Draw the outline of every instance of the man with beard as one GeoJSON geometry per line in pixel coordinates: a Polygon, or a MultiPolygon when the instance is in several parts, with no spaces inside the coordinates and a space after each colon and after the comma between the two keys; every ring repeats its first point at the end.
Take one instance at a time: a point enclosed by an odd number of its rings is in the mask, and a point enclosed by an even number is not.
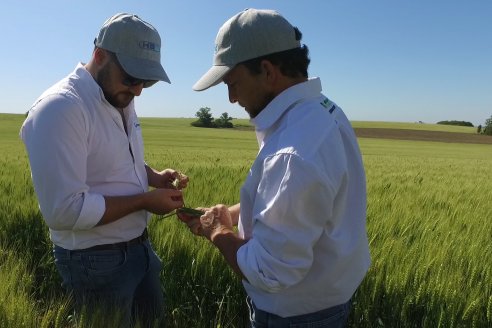
{"type": "Polygon", "coordinates": [[[43,217],[48,225],[54,248],[55,262],[65,288],[74,295],[77,308],[96,306],[105,314],[110,305],[121,311],[124,325],[129,325],[135,314],[151,323],[161,319],[164,306],[164,295],[159,277],[161,262],[149,242],[147,228],[151,213],[164,214],[183,206],[182,193],[171,186],[174,180],[180,178],[180,189],[186,186],[188,178],[171,169],[158,171],[145,164],[141,128],[134,107],[134,97],[141,94],[142,90],[160,81],[171,83],[160,62],[161,40],[157,30],[150,24],[131,14],[116,14],[105,22],[94,42],[95,48],[88,64],[79,63],[73,72],[43,93],[31,107],[20,133],[28,152],[33,182],[43,217]]]}
{"type": "Polygon", "coordinates": [[[199,92],[224,81],[227,86],[229,101],[238,104],[246,110],[255,126],[259,152],[241,189],[240,203],[232,206],[218,205],[209,208],[199,219],[183,213],[178,215],[196,234],[206,237],[218,248],[231,268],[243,279],[243,285],[247,293],[252,327],[344,327],[349,315],[352,296],[366,274],[370,260],[365,224],[366,216],[366,189],[364,168],[356,137],[350,123],[340,107],[321,93],[320,78],[308,78],[309,59],[307,45],[301,45],[301,32],[275,11],[248,9],[237,14],[224,23],[217,34],[213,67],[192,87],[199,92]]]}

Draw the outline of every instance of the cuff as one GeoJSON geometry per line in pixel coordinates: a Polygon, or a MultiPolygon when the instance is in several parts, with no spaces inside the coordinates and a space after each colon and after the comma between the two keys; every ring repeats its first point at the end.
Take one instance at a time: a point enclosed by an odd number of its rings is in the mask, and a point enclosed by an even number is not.
{"type": "Polygon", "coordinates": [[[85,193],[83,205],[79,216],[74,226],[74,230],[87,230],[93,228],[101,219],[104,214],[105,210],[105,200],[103,196],[99,194],[95,194],[85,193]]]}

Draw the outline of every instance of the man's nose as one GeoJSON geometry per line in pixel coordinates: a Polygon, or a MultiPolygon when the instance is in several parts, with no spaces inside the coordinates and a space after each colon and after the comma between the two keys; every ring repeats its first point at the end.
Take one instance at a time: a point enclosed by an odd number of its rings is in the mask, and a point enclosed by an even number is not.
{"type": "Polygon", "coordinates": [[[228,92],[229,100],[231,103],[235,103],[237,102],[237,98],[235,94],[228,85],[228,92]]]}

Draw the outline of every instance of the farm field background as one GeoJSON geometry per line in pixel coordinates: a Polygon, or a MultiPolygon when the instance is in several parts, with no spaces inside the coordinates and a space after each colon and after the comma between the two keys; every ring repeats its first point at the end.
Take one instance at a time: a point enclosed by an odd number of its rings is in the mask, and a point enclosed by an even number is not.
{"type": "MultiPolygon", "coordinates": [[[[367,176],[368,200],[368,231],[373,265],[355,296],[350,327],[492,327],[492,319],[492,147],[492,143],[441,142],[389,139],[373,136],[359,138],[367,176]]],[[[74,326],[70,308],[71,300],[64,295],[53,263],[47,228],[41,217],[31,182],[27,157],[18,134],[24,115],[0,114],[0,255],[0,327],[61,327],[74,326]]],[[[204,240],[193,237],[175,217],[154,216],[150,226],[151,239],[164,265],[161,278],[168,295],[167,321],[169,327],[246,327],[248,320],[244,294],[240,282],[226,266],[219,253],[204,240]]],[[[170,167],[180,170],[191,178],[184,197],[188,206],[212,205],[217,203],[232,204],[239,200],[239,189],[257,151],[256,138],[246,119],[232,122],[242,126],[238,129],[207,129],[190,127],[193,119],[141,118],[147,163],[158,169],[170,167]]],[[[375,122],[352,122],[355,128],[433,131],[473,134],[476,129],[426,124],[375,122]]],[[[112,318],[104,315],[82,317],[80,326],[91,326],[91,320],[110,326],[112,318]]]]}

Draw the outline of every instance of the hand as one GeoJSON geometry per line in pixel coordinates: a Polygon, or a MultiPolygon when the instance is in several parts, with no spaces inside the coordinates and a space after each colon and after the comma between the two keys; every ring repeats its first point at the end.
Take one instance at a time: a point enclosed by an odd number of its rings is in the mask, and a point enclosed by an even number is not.
{"type": "Polygon", "coordinates": [[[150,212],[159,215],[166,214],[184,205],[182,194],[180,190],[161,188],[152,190],[146,193],[145,198],[145,209],[150,212]]]}
{"type": "Polygon", "coordinates": [[[189,178],[185,175],[176,170],[172,169],[166,169],[162,171],[158,172],[150,168],[146,171],[148,171],[149,181],[149,185],[158,188],[178,189],[180,190],[186,188],[187,184],[188,184],[189,178]]]}
{"type": "Polygon", "coordinates": [[[232,231],[233,225],[230,211],[226,206],[222,204],[218,204],[205,212],[205,214],[200,217],[200,222],[201,226],[200,231],[201,235],[213,242],[215,236],[222,231],[227,230],[232,231]]]}
{"type": "Polygon", "coordinates": [[[162,179],[168,182],[166,184],[167,189],[168,188],[172,188],[180,190],[186,188],[189,180],[188,176],[185,175],[178,171],[176,171],[171,169],[167,169],[159,173],[162,175],[162,179]]]}
{"type": "MultiPolygon", "coordinates": [[[[200,216],[196,216],[190,215],[185,212],[177,211],[176,214],[180,221],[181,221],[186,224],[192,233],[196,235],[201,236],[201,229],[200,216]]],[[[195,209],[200,210],[204,212],[208,210],[208,208],[204,208],[200,207],[195,209]]]]}

